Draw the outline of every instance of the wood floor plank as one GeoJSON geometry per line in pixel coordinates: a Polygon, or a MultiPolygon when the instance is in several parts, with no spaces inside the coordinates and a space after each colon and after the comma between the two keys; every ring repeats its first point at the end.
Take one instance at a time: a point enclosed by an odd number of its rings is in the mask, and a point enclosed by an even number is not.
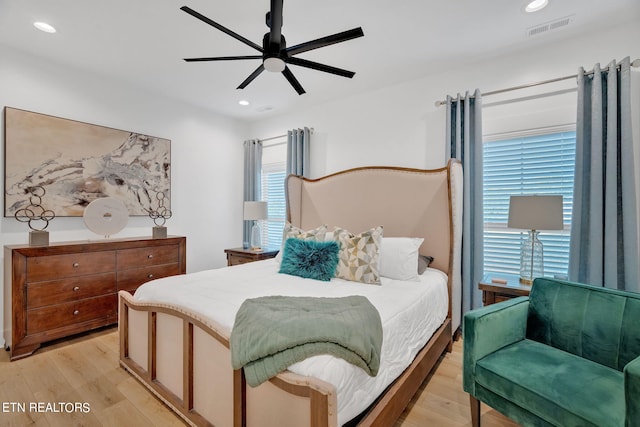
{"type": "Polygon", "coordinates": [[[78,388],[99,376],[99,372],[97,372],[89,360],[84,354],[77,343],[75,346],[63,347],[50,352],[49,356],[54,365],[60,370],[62,374],[73,388],[78,388]]]}
{"type": "Polygon", "coordinates": [[[91,402],[92,411],[100,412],[122,401],[127,400],[125,396],[120,391],[117,385],[108,380],[106,376],[101,376],[81,386],[78,390],[84,400],[91,402]]]}
{"type": "MultiPolygon", "coordinates": [[[[73,411],[75,412],[47,412],[44,414],[50,427],[68,427],[72,426],[101,427],[103,426],[94,412],[88,412],[86,413],[73,411]]],[[[47,401],[47,403],[51,403],[51,401],[47,401]]]]}
{"type": "Polygon", "coordinates": [[[168,410],[168,408],[134,378],[130,377],[126,380],[119,384],[119,389],[127,398],[142,414],[156,425],[161,426],[184,426],[185,424],[181,419],[168,410]]]}
{"type": "MultiPolygon", "coordinates": [[[[10,363],[7,352],[0,352],[0,402],[23,402],[27,405],[31,402],[77,402],[88,405],[89,412],[75,411],[71,413],[51,412],[0,412],[0,426],[11,426],[66,427],[70,426],[101,427],[140,427],[153,426],[182,427],[186,424],[132,376],[119,366],[119,341],[116,327],[111,327],[53,343],[40,349],[32,356],[10,363]]],[[[468,395],[462,390],[462,340],[455,343],[452,352],[445,355],[440,361],[435,371],[422,385],[394,427],[467,427],[471,425],[468,395]]],[[[483,404],[481,418],[483,427],[517,427],[519,425],[483,404]]]]}
{"type": "Polygon", "coordinates": [[[0,408],[0,425],[12,425],[19,426],[35,424],[42,421],[43,415],[38,412],[33,412],[29,410],[29,404],[32,400],[32,393],[24,377],[19,369],[10,370],[3,366],[4,369],[0,369],[0,402],[2,402],[2,408],[0,408]]]}
{"type": "Polygon", "coordinates": [[[44,392],[48,392],[53,395],[62,395],[69,392],[73,389],[61,372],[53,363],[47,353],[39,357],[33,357],[30,359],[24,359],[14,362],[17,368],[19,368],[32,393],[36,395],[44,392]]]}
{"type": "Polygon", "coordinates": [[[427,409],[431,412],[439,414],[448,419],[455,424],[457,423],[464,424],[470,415],[468,405],[464,405],[451,401],[432,391],[425,391],[418,397],[417,401],[419,406],[427,409]]]}
{"type": "Polygon", "coordinates": [[[124,400],[96,414],[98,415],[103,426],[124,426],[147,427],[153,427],[157,426],[154,424],[139,411],[130,401],[124,400]]]}

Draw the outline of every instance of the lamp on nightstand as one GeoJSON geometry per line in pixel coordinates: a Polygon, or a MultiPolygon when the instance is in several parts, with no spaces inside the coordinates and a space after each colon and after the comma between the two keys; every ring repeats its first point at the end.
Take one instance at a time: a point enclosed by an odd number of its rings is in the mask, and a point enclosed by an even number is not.
{"type": "Polygon", "coordinates": [[[544,276],[544,270],[543,247],[542,243],[538,238],[539,230],[559,230],[563,228],[563,208],[561,195],[530,195],[526,196],[511,196],[509,205],[508,228],[528,229],[528,238],[522,243],[520,264],[520,283],[531,284],[534,278],[544,276]]]}
{"type": "Polygon", "coordinates": [[[251,229],[250,238],[250,249],[254,251],[261,251],[261,231],[258,222],[260,220],[266,219],[268,217],[267,206],[267,202],[259,201],[244,201],[244,212],[243,219],[249,221],[254,221],[251,229]]]}

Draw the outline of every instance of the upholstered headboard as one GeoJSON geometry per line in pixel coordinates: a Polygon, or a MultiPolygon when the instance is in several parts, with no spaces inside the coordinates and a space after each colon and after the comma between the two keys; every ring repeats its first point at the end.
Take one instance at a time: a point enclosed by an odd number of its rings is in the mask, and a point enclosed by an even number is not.
{"type": "Polygon", "coordinates": [[[423,237],[424,241],[419,254],[432,256],[434,260],[431,266],[448,273],[451,306],[450,311],[454,332],[460,324],[460,266],[462,191],[462,169],[460,163],[453,159],[444,169],[424,170],[389,167],[366,167],[347,170],[317,179],[309,179],[297,176],[289,176],[286,181],[287,201],[287,219],[294,225],[303,229],[311,229],[326,223],[331,231],[335,225],[357,233],[379,225],[384,226],[384,237],[423,237]]]}

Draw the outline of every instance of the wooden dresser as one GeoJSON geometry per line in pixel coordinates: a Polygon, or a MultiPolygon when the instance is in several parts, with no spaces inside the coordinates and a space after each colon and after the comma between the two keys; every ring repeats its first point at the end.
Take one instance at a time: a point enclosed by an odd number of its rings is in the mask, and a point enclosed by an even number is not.
{"type": "Polygon", "coordinates": [[[164,239],[140,238],[52,243],[48,246],[32,247],[24,245],[5,246],[5,281],[4,304],[5,340],[11,351],[10,359],[14,360],[30,355],[44,342],[107,325],[117,323],[118,290],[133,292],[142,284],[152,279],[186,273],[186,237],[169,237],[164,239]]]}

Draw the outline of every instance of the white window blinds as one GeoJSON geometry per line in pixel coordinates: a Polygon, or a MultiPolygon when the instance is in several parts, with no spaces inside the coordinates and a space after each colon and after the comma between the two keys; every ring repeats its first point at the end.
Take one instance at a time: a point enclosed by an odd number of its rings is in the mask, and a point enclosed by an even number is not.
{"type": "Polygon", "coordinates": [[[552,194],[563,195],[564,230],[552,231],[542,231],[539,236],[544,246],[544,260],[545,276],[567,277],[568,269],[569,244],[575,162],[575,130],[560,131],[556,129],[537,134],[501,135],[484,141],[483,163],[484,241],[484,272],[519,274],[521,241],[525,239],[527,232],[507,228],[510,195],[552,194]]]}

